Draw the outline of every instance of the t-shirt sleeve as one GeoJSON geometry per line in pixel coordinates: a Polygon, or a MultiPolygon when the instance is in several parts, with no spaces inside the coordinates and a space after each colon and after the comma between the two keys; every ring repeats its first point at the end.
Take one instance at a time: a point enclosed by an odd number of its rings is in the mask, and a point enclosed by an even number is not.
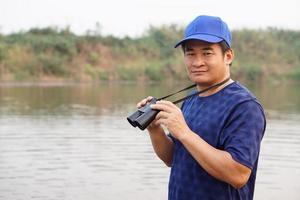
{"type": "Polygon", "coordinates": [[[222,134],[220,140],[221,145],[224,149],[226,151],[230,153],[234,160],[252,169],[257,161],[260,149],[261,140],[264,134],[266,123],[265,116],[262,107],[256,101],[250,100],[237,105],[230,115],[225,126],[222,134]]]}

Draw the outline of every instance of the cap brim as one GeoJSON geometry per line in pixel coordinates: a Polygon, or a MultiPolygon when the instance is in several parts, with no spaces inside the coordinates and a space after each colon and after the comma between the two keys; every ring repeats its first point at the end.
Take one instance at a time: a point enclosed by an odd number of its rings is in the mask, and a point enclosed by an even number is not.
{"type": "Polygon", "coordinates": [[[216,36],[204,34],[195,34],[197,35],[193,35],[185,38],[177,43],[174,47],[175,48],[176,48],[183,43],[189,40],[199,40],[211,43],[217,43],[222,41],[223,39],[216,36]]]}

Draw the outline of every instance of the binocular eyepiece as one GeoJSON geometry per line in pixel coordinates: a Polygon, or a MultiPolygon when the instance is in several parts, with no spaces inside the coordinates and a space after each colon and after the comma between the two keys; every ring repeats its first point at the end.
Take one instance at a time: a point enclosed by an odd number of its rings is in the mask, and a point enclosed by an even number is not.
{"type": "Polygon", "coordinates": [[[158,99],[154,98],[144,106],[140,108],[135,112],[129,116],[127,118],[128,122],[134,127],[138,127],[139,129],[144,130],[155,118],[159,111],[160,110],[155,110],[150,107],[150,105],[155,104],[157,100],[158,99]]]}

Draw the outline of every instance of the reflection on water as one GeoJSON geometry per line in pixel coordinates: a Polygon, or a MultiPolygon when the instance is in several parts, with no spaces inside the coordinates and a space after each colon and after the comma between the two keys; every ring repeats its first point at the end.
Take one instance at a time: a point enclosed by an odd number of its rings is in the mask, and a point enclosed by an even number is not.
{"type": "MultiPolygon", "coordinates": [[[[125,119],[128,113],[134,111],[136,101],[141,98],[150,94],[158,97],[180,88],[185,84],[172,86],[123,84],[114,83],[95,85],[26,85],[0,85],[0,200],[15,199],[43,199],[80,200],[84,199],[93,200],[105,199],[109,200],[122,199],[167,199],[167,193],[169,170],[154,154],[147,133],[131,127],[125,119]]],[[[258,90],[256,86],[250,86],[262,102],[268,113],[268,124],[261,151],[255,195],[255,200],[300,199],[300,187],[298,183],[300,179],[300,92],[296,86],[269,86],[258,90]]]]}

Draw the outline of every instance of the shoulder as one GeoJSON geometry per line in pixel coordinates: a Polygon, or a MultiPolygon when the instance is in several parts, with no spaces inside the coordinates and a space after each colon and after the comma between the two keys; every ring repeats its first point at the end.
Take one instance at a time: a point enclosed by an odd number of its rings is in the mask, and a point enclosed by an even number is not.
{"type": "Polygon", "coordinates": [[[260,110],[263,114],[263,108],[261,104],[252,92],[249,90],[243,85],[238,82],[234,82],[226,88],[224,89],[223,94],[224,101],[227,101],[231,103],[229,103],[232,107],[232,109],[241,108],[252,110],[255,108],[257,108],[254,110],[260,110]]]}
{"type": "Polygon", "coordinates": [[[245,103],[246,104],[252,104],[257,106],[260,107],[261,110],[263,110],[261,103],[258,100],[253,93],[249,90],[243,85],[236,81],[224,88],[222,92],[221,98],[230,105],[234,107],[245,103]]]}
{"type": "Polygon", "coordinates": [[[234,82],[223,89],[223,93],[227,98],[244,101],[247,100],[256,100],[256,98],[246,87],[239,83],[239,82],[236,81],[234,82]]]}
{"type": "Polygon", "coordinates": [[[233,120],[234,121],[239,121],[242,123],[249,124],[253,124],[250,126],[255,127],[257,127],[257,129],[265,129],[266,121],[266,119],[263,107],[259,101],[257,99],[246,87],[241,84],[237,82],[235,82],[232,86],[227,89],[229,90],[224,91],[226,96],[230,102],[234,102],[235,103],[230,103],[231,106],[227,109],[228,113],[226,121],[231,124],[233,120]]]}

